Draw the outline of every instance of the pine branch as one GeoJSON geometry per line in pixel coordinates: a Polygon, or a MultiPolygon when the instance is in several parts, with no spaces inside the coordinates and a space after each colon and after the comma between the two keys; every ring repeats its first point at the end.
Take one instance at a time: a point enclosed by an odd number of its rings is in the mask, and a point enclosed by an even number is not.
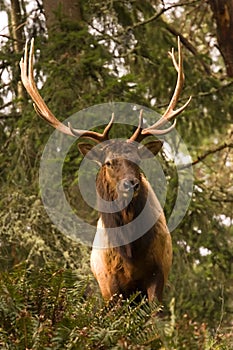
{"type": "MultiPolygon", "coordinates": [[[[10,101],[4,104],[5,105],[0,106],[0,110],[4,109],[12,105],[13,103],[14,102],[10,101]]],[[[2,114],[0,112],[0,119],[3,119],[8,118],[9,115],[7,114],[6,116],[6,113],[2,114]]]]}
{"type": "Polygon", "coordinates": [[[231,142],[225,142],[216,147],[212,149],[207,150],[206,152],[201,155],[197,157],[197,159],[192,162],[183,165],[179,167],[179,170],[185,169],[195,165],[202,161],[207,157],[212,154],[216,153],[226,148],[233,148],[233,141],[229,141],[231,142]]]}
{"type": "MultiPolygon", "coordinates": [[[[177,37],[179,36],[182,43],[193,55],[197,57],[203,67],[205,71],[208,75],[211,75],[211,71],[208,65],[201,59],[199,54],[197,50],[182,34],[169,24],[164,21],[163,20],[163,25],[164,23],[165,27],[169,32],[177,37]]],[[[196,3],[198,1],[195,1],[191,2],[187,2],[175,4],[171,5],[172,6],[165,7],[159,12],[154,14],[154,15],[143,21],[138,22],[133,25],[126,28],[126,31],[132,30],[138,27],[152,22],[156,20],[160,17],[166,12],[172,9],[172,8],[189,5],[189,6],[196,3]]]]}
{"type": "Polygon", "coordinates": [[[11,36],[3,34],[0,34],[0,37],[2,37],[12,41],[15,42],[18,40],[16,39],[11,36]]]}
{"type": "Polygon", "coordinates": [[[221,203],[219,202],[228,203],[233,203],[233,198],[226,198],[226,199],[218,197],[214,198],[213,196],[210,196],[210,200],[214,202],[221,203]]]}
{"type": "Polygon", "coordinates": [[[134,24],[134,25],[127,28],[127,30],[131,30],[143,25],[150,23],[156,20],[160,17],[166,12],[174,8],[189,5],[189,6],[193,4],[197,3],[197,1],[192,1],[194,2],[188,2],[173,4],[167,7],[163,7],[160,12],[154,14],[154,15],[143,21],[138,22],[134,24]]]}

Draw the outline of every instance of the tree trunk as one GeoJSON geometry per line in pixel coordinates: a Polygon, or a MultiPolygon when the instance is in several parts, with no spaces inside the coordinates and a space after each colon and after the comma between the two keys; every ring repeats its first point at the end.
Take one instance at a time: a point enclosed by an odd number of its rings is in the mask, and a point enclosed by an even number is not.
{"type": "MultiPolygon", "coordinates": [[[[18,53],[22,53],[23,51],[24,42],[23,35],[23,30],[24,26],[22,23],[21,16],[21,12],[20,5],[18,0],[11,0],[11,10],[10,12],[11,28],[13,40],[13,47],[15,52],[18,53]]],[[[22,111],[22,102],[24,99],[25,95],[21,80],[19,78],[19,68],[18,61],[13,70],[13,80],[18,81],[16,89],[16,96],[18,100],[17,106],[20,112],[22,111]]]]}
{"type": "Polygon", "coordinates": [[[43,0],[43,4],[46,18],[46,22],[48,30],[51,30],[54,25],[58,22],[60,17],[64,18],[65,17],[71,20],[77,21],[81,19],[81,16],[79,0],[43,0]]]}
{"type": "Polygon", "coordinates": [[[217,28],[217,38],[219,46],[220,51],[223,57],[227,72],[228,77],[233,77],[233,0],[209,0],[210,5],[213,12],[214,18],[216,22],[217,28]]]}

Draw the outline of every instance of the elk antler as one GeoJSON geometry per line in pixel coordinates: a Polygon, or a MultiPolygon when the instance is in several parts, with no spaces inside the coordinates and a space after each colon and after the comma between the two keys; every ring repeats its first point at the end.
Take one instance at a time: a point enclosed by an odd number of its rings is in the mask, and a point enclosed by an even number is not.
{"type": "Polygon", "coordinates": [[[152,135],[163,135],[168,133],[175,128],[176,122],[176,118],[171,126],[165,129],[159,129],[164,125],[175,118],[179,114],[187,107],[191,100],[191,95],[187,102],[182,106],[176,110],[174,110],[178,101],[183,85],[184,81],[183,64],[183,60],[180,41],[180,39],[178,36],[178,64],[174,54],[174,50],[172,47],[172,51],[168,53],[172,57],[173,64],[178,74],[177,77],[177,81],[175,89],[173,95],[169,104],[166,111],[158,121],[148,128],[142,129],[143,120],[142,115],[142,110],[140,111],[139,122],[138,127],[134,133],[130,138],[129,141],[135,141],[140,142],[146,137],[152,135]]]}
{"type": "Polygon", "coordinates": [[[34,103],[33,105],[36,112],[41,117],[52,126],[62,132],[68,135],[73,136],[83,137],[91,139],[97,142],[108,140],[108,135],[111,128],[113,124],[114,119],[114,115],[113,113],[109,123],[104,130],[102,134],[97,132],[86,130],[73,129],[69,123],[68,127],[59,121],[53,114],[47,106],[43,99],[40,95],[34,81],[33,72],[33,66],[34,44],[34,39],[32,39],[31,42],[29,56],[28,53],[28,44],[26,41],[25,49],[24,58],[21,59],[20,63],[21,75],[21,79],[24,86],[34,103]]]}
{"type": "MultiPolygon", "coordinates": [[[[40,95],[34,81],[33,72],[34,38],[31,42],[29,54],[28,53],[28,44],[26,41],[24,57],[20,60],[21,75],[21,79],[25,88],[32,99],[34,103],[33,106],[38,115],[48,122],[49,124],[63,133],[71,136],[88,138],[93,140],[96,142],[101,142],[109,139],[109,133],[114,121],[114,114],[113,114],[108,124],[105,128],[102,134],[97,132],[87,130],[75,129],[68,122],[68,126],[65,125],[56,118],[47,106],[43,99],[40,95]]],[[[174,110],[178,101],[182,88],[184,80],[183,64],[180,40],[178,36],[178,64],[176,60],[173,49],[169,54],[171,57],[176,70],[178,74],[176,86],[168,108],[160,119],[150,127],[143,129],[143,124],[142,109],[139,118],[139,123],[137,129],[128,141],[134,141],[141,142],[146,137],[152,135],[163,135],[175,128],[176,120],[174,122],[171,126],[165,129],[159,129],[173,119],[185,109],[191,100],[191,96],[184,105],[176,110],[174,110]]]]}

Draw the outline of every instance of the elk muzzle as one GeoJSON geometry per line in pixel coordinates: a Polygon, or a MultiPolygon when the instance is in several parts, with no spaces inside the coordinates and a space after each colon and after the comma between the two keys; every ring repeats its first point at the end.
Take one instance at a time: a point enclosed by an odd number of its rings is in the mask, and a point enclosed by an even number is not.
{"type": "Polygon", "coordinates": [[[140,188],[140,181],[136,178],[123,178],[123,179],[119,181],[117,187],[118,193],[124,197],[132,197],[137,194],[140,188]]]}

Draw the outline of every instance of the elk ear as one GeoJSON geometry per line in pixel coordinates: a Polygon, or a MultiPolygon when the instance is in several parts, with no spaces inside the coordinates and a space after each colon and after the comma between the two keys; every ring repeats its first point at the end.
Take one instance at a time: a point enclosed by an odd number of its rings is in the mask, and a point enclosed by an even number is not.
{"type": "Polygon", "coordinates": [[[89,151],[94,147],[94,145],[87,143],[78,143],[78,148],[80,152],[83,156],[86,156],[89,151]]]}
{"type": "Polygon", "coordinates": [[[90,160],[91,160],[95,162],[101,166],[102,164],[102,149],[98,147],[94,147],[97,146],[89,143],[84,143],[80,142],[82,143],[78,143],[78,148],[81,154],[85,157],[85,156],[90,160]]]}
{"type": "Polygon", "coordinates": [[[146,159],[151,158],[157,154],[159,152],[163,145],[163,142],[160,140],[157,140],[149,142],[148,143],[144,145],[139,147],[138,151],[141,159],[146,159]]]}

